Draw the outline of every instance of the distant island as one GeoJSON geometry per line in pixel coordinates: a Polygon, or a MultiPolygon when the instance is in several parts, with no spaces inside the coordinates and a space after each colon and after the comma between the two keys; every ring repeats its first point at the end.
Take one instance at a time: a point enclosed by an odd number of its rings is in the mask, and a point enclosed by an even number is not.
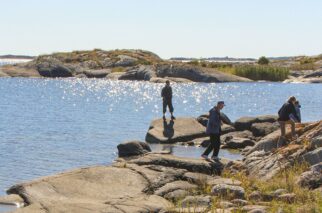
{"type": "Polygon", "coordinates": [[[9,55],[0,55],[0,59],[32,59],[36,58],[34,56],[20,55],[13,55],[7,54],[9,55]]]}

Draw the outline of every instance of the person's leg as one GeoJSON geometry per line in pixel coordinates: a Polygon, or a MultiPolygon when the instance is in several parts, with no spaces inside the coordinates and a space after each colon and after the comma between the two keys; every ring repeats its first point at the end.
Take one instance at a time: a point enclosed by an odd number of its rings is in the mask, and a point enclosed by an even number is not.
{"type": "Polygon", "coordinates": [[[220,134],[215,134],[214,137],[214,148],[212,157],[218,157],[219,152],[221,143],[220,140],[220,134]]]}
{"type": "Polygon", "coordinates": [[[165,116],[167,104],[166,100],[163,100],[163,117],[165,120],[165,116]]]}
{"type": "Polygon", "coordinates": [[[285,137],[285,122],[283,121],[279,121],[281,132],[281,136],[284,137],[285,137]]]}
{"type": "Polygon", "coordinates": [[[203,156],[208,156],[211,151],[212,151],[214,146],[215,136],[212,134],[210,134],[210,143],[207,148],[202,155],[203,156]]]}
{"type": "Polygon", "coordinates": [[[176,118],[173,116],[173,114],[174,110],[172,102],[172,101],[171,99],[168,103],[170,114],[171,112],[171,118],[174,119],[176,118]]]}
{"type": "Polygon", "coordinates": [[[291,126],[291,129],[292,137],[296,137],[295,126],[295,122],[291,120],[289,122],[291,126]]]}

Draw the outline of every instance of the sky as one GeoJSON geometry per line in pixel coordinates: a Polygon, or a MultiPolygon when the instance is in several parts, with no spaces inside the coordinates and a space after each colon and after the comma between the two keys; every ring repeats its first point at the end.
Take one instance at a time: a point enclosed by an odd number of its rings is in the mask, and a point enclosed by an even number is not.
{"type": "Polygon", "coordinates": [[[86,50],[97,48],[106,50],[119,49],[142,49],[151,51],[166,59],[172,57],[241,57],[280,56],[313,55],[322,54],[322,0],[272,0],[268,1],[256,0],[150,0],[9,0],[0,0],[0,55],[11,54],[37,55],[63,51],[86,50]]]}

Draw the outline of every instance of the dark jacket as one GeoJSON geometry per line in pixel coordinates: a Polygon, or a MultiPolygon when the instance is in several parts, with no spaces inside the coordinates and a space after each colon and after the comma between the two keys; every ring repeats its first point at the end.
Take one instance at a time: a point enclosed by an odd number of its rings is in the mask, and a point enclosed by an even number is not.
{"type": "Polygon", "coordinates": [[[290,117],[289,117],[292,113],[296,118],[298,120],[300,120],[297,115],[295,108],[293,104],[289,102],[287,102],[284,104],[283,105],[278,112],[279,117],[278,120],[281,121],[286,121],[290,120],[290,117]]]}
{"type": "Polygon", "coordinates": [[[162,96],[164,100],[171,100],[172,98],[172,90],[171,86],[166,86],[162,89],[161,96],[162,96]]]}
{"type": "Polygon", "coordinates": [[[221,119],[220,112],[217,111],[215,107],[209,111],[209,119],[207,124],[206,133],[207,134],[220,134],[221,132],[221,119]]]}

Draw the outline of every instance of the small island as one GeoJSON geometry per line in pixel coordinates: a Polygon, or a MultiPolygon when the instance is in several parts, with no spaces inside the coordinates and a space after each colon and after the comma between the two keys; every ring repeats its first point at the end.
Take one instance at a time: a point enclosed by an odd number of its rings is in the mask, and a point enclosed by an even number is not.
{"type": "Polygon", "coordinates": [[[322,83],[322,55],[309,57],[304,56],[294,57],[269,58],[261,57],[258,61],[254,59],[245,59],[238,60],[226,59],[226,61],[216,61],[217,58],[194,59],[184,60],[184,58],[173,58],[169,60],[162,59],[154,53],[143,50],[114,50],[108,51],[97,49],[88,51],[60,52],[36,57],[30,62],[7,65],[0,67],[0,77],[31,77],[64,78],[68,77],[83,78],[99,78],[119,80],[134,80],[147,81],[157,83],[163,83],[167,80],[174,82],[184,83],[193,82],[204,82],[208,83],[217,82],[240,82],[263,81],[273,81],[318,83],[322,83]]]}

